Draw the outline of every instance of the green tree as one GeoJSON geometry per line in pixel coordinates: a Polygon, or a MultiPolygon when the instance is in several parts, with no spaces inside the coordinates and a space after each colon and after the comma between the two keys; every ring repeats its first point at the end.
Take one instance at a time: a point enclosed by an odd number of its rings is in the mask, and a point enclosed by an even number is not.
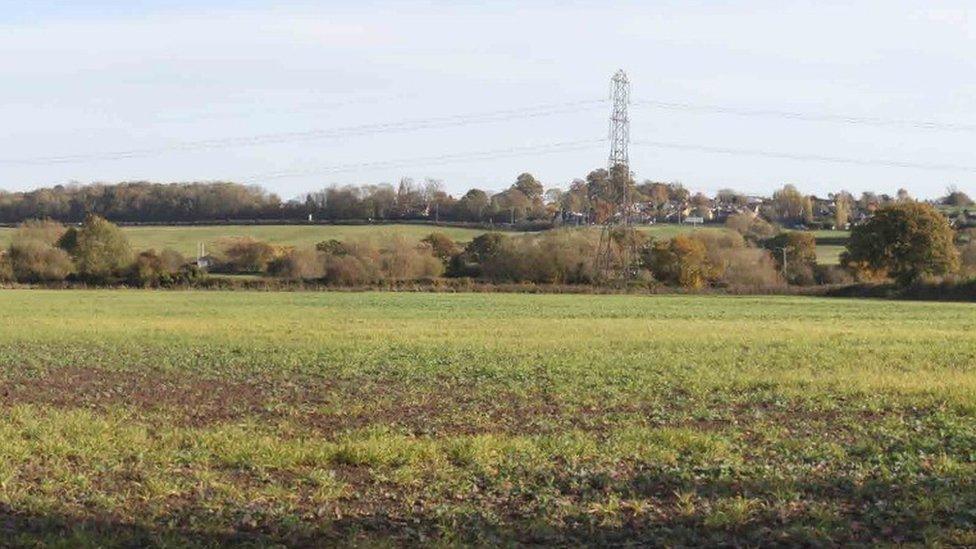
{"type": "Polygon", "coordinates": [[[81,276],[93,280],[103,280],[120,275],[132,264],[133,256],[129,241],[119,227],[103,218],[95,215],[86,218],[80,229],[67,231],[59,242],[59,246],[70,254],[81,276]]]}
{"type": "Polygon", "coordinates": [[[900,284],[907,285],[926,275],[941,275],[956,271],[959,266],[959,253],[953,242],[954,233],[947,220],[932,206],[924,203],[907,202],[888,204],[877,209],[873,217],[854,228],[842,258],[842,264],[856,271],[875,273],[891,276],[900,284]]]}
{"type": "Polygon", "coordinates": [[[491,201],[487,193],[479,189],[471,189],[458,201],[456,209],[460,216],[469,221],[480,221],[484,219],[485,214],[489,209],[491,201]]]}

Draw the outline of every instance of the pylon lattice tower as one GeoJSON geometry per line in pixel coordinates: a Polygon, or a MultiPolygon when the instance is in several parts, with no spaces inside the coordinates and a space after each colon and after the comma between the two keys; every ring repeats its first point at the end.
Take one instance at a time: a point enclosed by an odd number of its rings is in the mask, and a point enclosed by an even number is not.
{"type": "Polygon", "coordinates": [[[616,166],[622,166],[629,169],[629,155],[630,125],[628,109],[630,101],[630,82],[624,70],[618,70],[611,80],[610,92],[612,104],[609,133],[611,147],[608,165],[608,172],[612,171],[616,166]]]}
{"type": "Polygon", "coordinates": [[[636,240],[631,233],[630,219],[632,213],[629,160],[630,123],[628,110],[630,102],[630,82],[624,70],[618,70],[612,78],[610,87],[611,111],[609,130],[610,152],[608,163],[607,174],[613,208],[602,230],[596,266],[599,276],[605,280],[616,278],[629,278],[636,273],[636,261],[637,257],[636,240]]]}

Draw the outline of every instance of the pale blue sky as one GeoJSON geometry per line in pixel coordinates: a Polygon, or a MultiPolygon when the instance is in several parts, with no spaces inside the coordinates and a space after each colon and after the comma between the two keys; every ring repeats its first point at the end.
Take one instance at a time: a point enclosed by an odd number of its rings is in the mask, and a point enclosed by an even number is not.
{"type": "MultiPolygon", "coordinates": [[[[528,170],[550,185],[563,185],[606,163],[605,143],[559,151],[449,163],[413,161],[329,173],[329,167],[600,139],[606,136],[606,107],[584,102],[554,115],[512,118],[486,123],[310,139],[294,137],[251,146],[183,146],[188,142],[311,131],[605,99],[610,75],[620,67],[631,75],[634,99],[732,108],[927,121],[970,126],[935,130],[900,126],[837,123],[671,109],[646,104],[632,108],[633,139],[706,147],[976,168],[972,145],[976,130],[976,11],[971,2],[874,1],[856,2],[420,2],[288,2],[215,0],[26,2],[0,0],[0,189],[17,190],[58,183],[141,179],[169,181],[228,179],[257,182],[287,198],[333,183],[395,182],[402,176],[439,178],[455,193],[474,186],[498,190],[528,170]],[[128,159],[103,158],[105,152],[151,150],[128,159]],[[39,159],[79,155],[81,161],[60,163],[39,159]],[[266,179],[263,174],[301,171],[297,176],[266,179]]],[[[976,171],[908,168],[726,154],[674,148],[633,147],[631,165],[639,178],[682,181],[691,189],[712,191],[725,186],[763,194],[788,181],[819,195],[839,189],[890,192],[902,186],[919,196],[937,196],[951,183],[976,195],[976,171]]]]}

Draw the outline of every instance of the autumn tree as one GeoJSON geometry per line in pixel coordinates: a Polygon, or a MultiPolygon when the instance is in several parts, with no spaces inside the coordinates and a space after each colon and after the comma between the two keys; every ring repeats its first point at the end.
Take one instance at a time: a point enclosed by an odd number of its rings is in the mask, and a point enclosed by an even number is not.
{"type": "Polygon", "coordinates": [[[814,270],[817,264],[816,239],[812,233],[797,231],[788,231],[779,234],[765,241],[762,246],[772,253],[778,267],[788,281],[793,284],[812,284],[814,280],[814,270]]]}
{"type": "Polygon", "coordinates": [[[880,273],[893,277],[900,284],[907,285],[926,275],[941,275],[956,271],[959,266],[959,253],[953,242],[954,233],[947,220],[932,206],[924,203],[907,202],[889,204],[878,208],[871,218],[854,228],[842,258],[842,263],[853,270],[880,273]]]}
{"type": "Polygon", "coordinates": [[[854,200],[852,195],[845,191],[841,191],[834,196],[834,203],[835,207],[834,216],[834,221],[835,229],[840,230],[845,229],[850,221],[854,200]]]}
{"type": "Polygon", "coordinates": [[[705,285],[709,277],[709,266],[706,247],[703,242],[686,235],[678,235],[671,239],[655,242],[649,249],[645,262],[650,268],[655,278],[667,284],[677,285],[688,288],[700,288],[705,285]]]}

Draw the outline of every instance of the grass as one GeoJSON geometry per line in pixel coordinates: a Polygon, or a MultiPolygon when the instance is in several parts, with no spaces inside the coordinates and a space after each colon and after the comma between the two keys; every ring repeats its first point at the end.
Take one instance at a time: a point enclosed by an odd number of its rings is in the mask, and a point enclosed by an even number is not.
{"type": "MultiPolygon", "coordinates": [[[[208,250],[217,250],[221,239],[232,237],[249,237],[279,245],[312,248],[316,243],[330,239],[347,240],[377,234],[401,234],[418,241],[433,232],[442,232],[459,241],[467,241],[486,230],[426,225],[393,224],[389,225],[236,225],[214,226],[143,226],[123,228],[135,250],[172,248],[187,256],[196,256],[198,243],[205,243],[208,250]]],[[[8,245],[12,229],[0,228],[0,246],[8,245]]]]}
{"type": "Polygon", "coordinates": [[[976,313],[974,305],[783,297],[619,296],[460,294],[76,291],[0,291],[0,533],[6,544],[97,545],[565,544],[766,545],[909,543],[972,545],[976,540],[976,313]]]}
{"type": "Polygon", "coordinates": [[[841,230],[820,230],[814,232],[817,243],[816,249],[818,261],[821,265],[836,265],[840,263],[840,255],[846,250],[845,246],[847,241],[850,236],[850,232],[841,230]]]}

